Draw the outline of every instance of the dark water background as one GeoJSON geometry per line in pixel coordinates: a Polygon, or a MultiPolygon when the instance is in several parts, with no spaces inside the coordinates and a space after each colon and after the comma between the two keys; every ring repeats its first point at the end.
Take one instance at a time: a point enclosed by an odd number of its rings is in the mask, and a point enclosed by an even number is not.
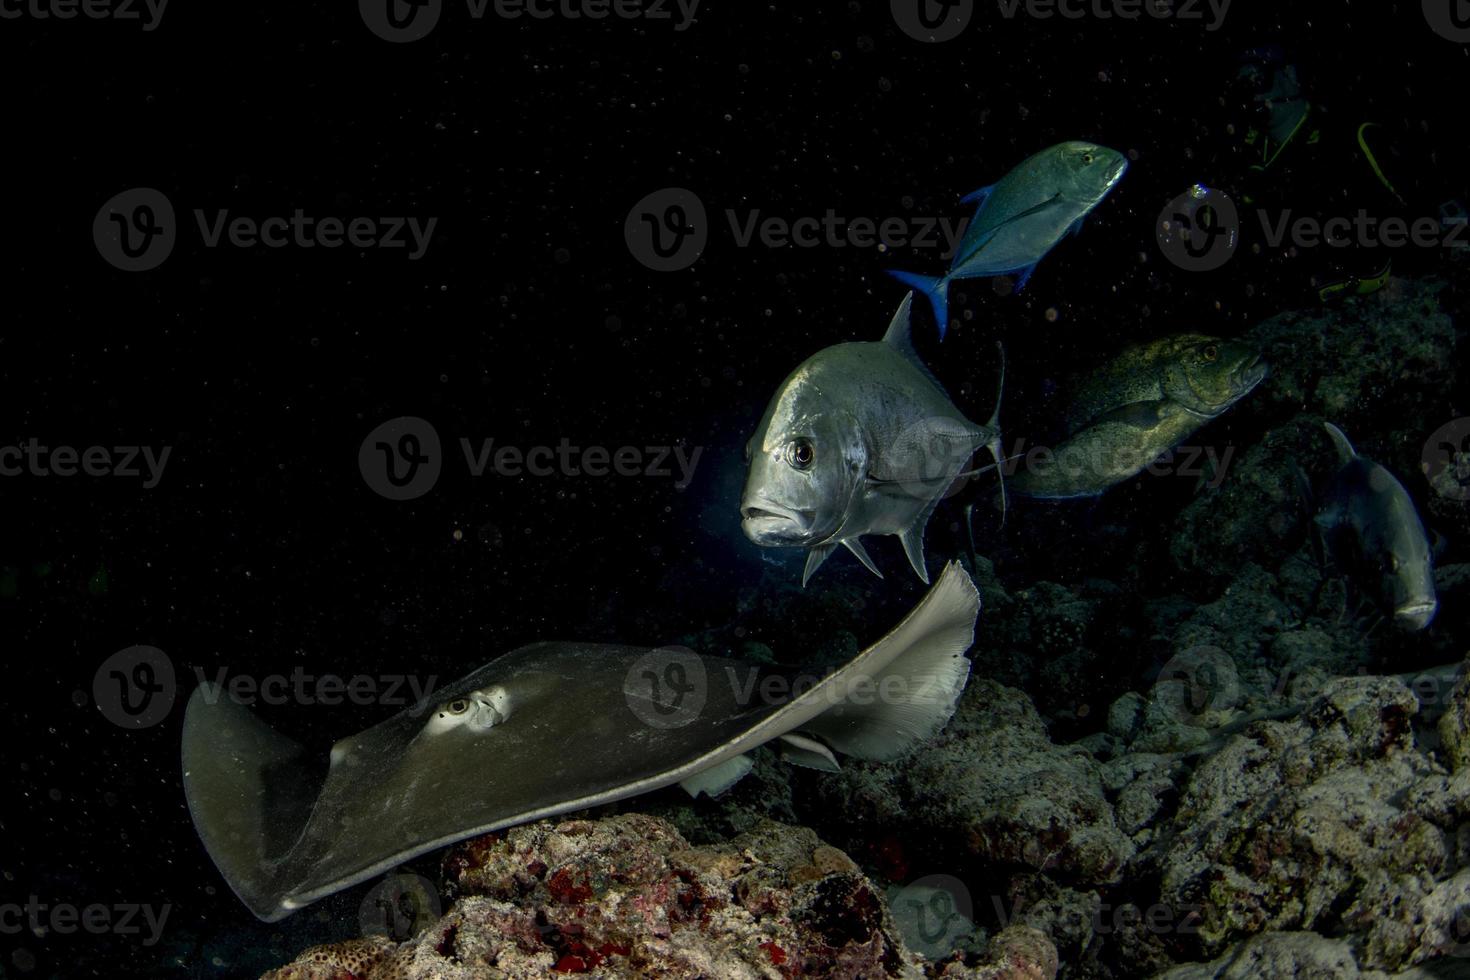
{"type": "MultiPolygon", "coordinates": [[[[1165,263],[1152,238],[1157,211],[1192,181],[1223,182],[1242,165],[1225,128],[1239,113],[1220,100],[1243,47],[1275,40],[1296,57],[1312,95],[1343,117],[1379,118],[1414,147],[1413,180],[1431,199],[1468,198],[1462,96],[1470,48],[1436,37],[1417,4],[1236,4],[1217,32],[1198,22],[1005,21],[986,3],[963,38],[927,46],[902,34],[884,2],[759,5],[707,0],[690,30],[636,22],[471,22],[455,4],[429,39],[393,46],[370,35],[353,4],[171,6],[156,32],[109,21],[0,20],[6,185],[0,370],[0,443],[173,447],[163,479],[0,478],[0,648],[4,667],[0,901],[171,904],[163,941],[148,949],[136,937],[0,934],[4,976],[212,975],[210,949],[302,945],[352,928],[360,888],[278,926],[258,925],[222,883],[189,824],[177,768],[179,724],[195,670],[436,675],[445,682],[522,643],[554,637],[652,644],[698,640],[719,654],[745,638],[798,662],[822,625],[762,616],[758,591],[798,579],[799,559],[764,560],[737,528],[742,446],[776,384],[802,358],[831,342],[878,337],[903,292],[881,269],[941,270],[936,252],[736,247],[724,209],[781,216],[965,216],[957,199],[1051,142],[1092,138],[1134,157],[1126,180],[1016,297],[970,282],[951,295],[960,324],[941,349],[925,326],[920,347],[974,418],[988,415],[998,338],[1009,350],[1008,431],[1044,425],[1063,378],[1132,342],[1188,329],[1229,336],[1300,300],[1247,257],[1219,274],[1190,274],[1165,263]],[[191,223],[194,207],[246,215],[436,215],[439,225],[423,260],[395,252],[205,249],[191,223]],[[458,442],[495,437],[497,444],[703,447],[691,486],[656,477],[470,478],[458,442]],[[188,225],[170,259],[150,273],[124,274],[101,261],[89,228],[103,201],[136,185],[163,190],[188,225]],[[662,275],[637,263],[624,243],[623,222],[635,200],[668,185],[696,190],[714,219],[709,248],[691,269],[662,275]],[[93,674],[110,654],[138,643],[165,650],[179,672],[179,702],[161,725],[130,732],[108,722],[92,703],[93,674]],[[389,502],[367,487],[356,460],[366,433],[396,415],[429,419],[445,444],[445,472],[430,494],[389,502]]],[[[1007,582],[1107,575],[1090,529],[1143,527],[1190,497],[1187,481],[1153,481],[1088,510],[1019,508],[1003,532],[982,523],[981,540],[1007,582]]],[[[870,640],[921,594],[894,541],[873,547],[889,578],[882,584],[842,555],[813,584],[860,583],[869,597],[847,628],[870,640]]],[[[383,708],[287,706],[272,717],[316,746],[379,720],[383,708]]],[[[957,513],[944,509],[928,535],[931,557],[959,554],[957,513]]],[[[1218,439],[1249,441],[1223,421],[1218,439]]]]}

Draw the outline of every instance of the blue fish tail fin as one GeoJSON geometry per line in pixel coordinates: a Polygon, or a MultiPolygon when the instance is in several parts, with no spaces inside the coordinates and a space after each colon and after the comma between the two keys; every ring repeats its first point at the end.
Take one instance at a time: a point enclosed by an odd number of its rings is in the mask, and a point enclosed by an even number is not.
{"type": "Polygon", "coordinates": [[[1031,265],[1020,270],[1021,273],[1015,287],[1015,292],[1019,294],[1025,287],[1029,281],[1039,262],[1031,265]]]}
{"type": "Polygon", "coordinates": [[[932,277],[894,270],[887,270],[888,274],[909,286],[918,290],[927,296],[933,309],[940,340],[944,339],[948,324],[947,301],[947,289],[950,277],[932,277]]]}

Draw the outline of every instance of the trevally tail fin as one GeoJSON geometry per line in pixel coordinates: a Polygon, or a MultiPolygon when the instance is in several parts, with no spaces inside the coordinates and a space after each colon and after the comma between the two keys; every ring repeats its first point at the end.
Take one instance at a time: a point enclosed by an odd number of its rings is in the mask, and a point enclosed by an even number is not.
{"type": "Polygon", "coordinates": [[[926,295],[932,305],[940,340],[944,339],[948,325],[947,300],[948,277],[931,277],[895,270],[887,270],[889,275],[926,295]]]}

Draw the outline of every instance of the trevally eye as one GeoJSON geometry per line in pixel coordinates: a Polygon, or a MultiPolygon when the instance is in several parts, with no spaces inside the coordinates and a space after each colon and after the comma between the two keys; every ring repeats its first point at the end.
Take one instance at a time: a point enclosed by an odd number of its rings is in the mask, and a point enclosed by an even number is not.
{"type": "Polygon", "coordinates": [[[1084,165],[1090,165],[1094,162],[1095,158],[1093,154],[1089,152],[1084,152],[1081,159],[1084,165]]]}
{"type": "Polygon", "coordinates": [[[798,470],[805,470],[810,468],[815,458],[815,448],[812,442],[806,439],[797,439],[790,444],[788,454],[791,465],[798,470]]]}
{"type": "Polygon", "coordinates": [[[1202,357],[1205,362],[1212,363],[1218,358],[1218,348],[1214,345],[1209,345],[1204,348],[1202,352],[1202,357]]]}

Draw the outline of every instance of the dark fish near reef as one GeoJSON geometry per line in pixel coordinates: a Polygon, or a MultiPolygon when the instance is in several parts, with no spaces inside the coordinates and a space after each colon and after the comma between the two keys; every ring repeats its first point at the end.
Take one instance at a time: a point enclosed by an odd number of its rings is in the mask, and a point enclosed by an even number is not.
{"type": "Polygon", "coordinates": [[[947,288],[955,280],[1020,273],[1017,291],[1021,290],[1042,258],[1067,234],[1079,233],[1084,219],[1121,179],[1129,164],[1120,152],[1086,142],[1072,141],[1054,145],[1024,160],[997,183],[971,193],[961,200],[979,206],[963,237],[947,274],[938,278],[890,270],[892,276],[926,294],[933,308],[941,341],[948,327],[947,288]]]}
{"type": "Polygon", "coordinates": [[[1011,489],[1032,497],[1056,499],[1095,496],[1133,476],[1240,400],[1262,381],[1269,371],[1256,351],[1242,344],[1199,335],[1178,335],[1125,351],[1082,385],[1067,415],[1068,438],[1052,451],[1028,453],[1027,464],[1010,482],[1011,489]]]}
{"type": "Polygon", "coordinates": [[[742,527],[748,539],[763,547],[800,547],[808,550],[803,586],[837,546],[845,546],[874,574],[882,576],[859,539],[864,534],[898,535],[914,571],[927,584],[923,547],[924,530],[939,501],[965,472],[975,451],[988,446],[999,460],[999,395],[992,419],[984,426],[967,420],[919,358],[910,339],[911,292],[904,298],[882,341],[845,343],[823,349],[799,365],[777,390],[746,449],[749,468],[741,503],[742,527]]]}
{"type": "Polygon", "coordinates": [[[1359,456],[1345,435],[1332,423],[1324,423],[1342,464],[1325,491],[1314,521],[1321,530],[1329,553],[1351,578],[1405,629],[1415,631],[1425,628],[1435,616],[1437,606],[1432,549],[1412,499],[1399,480],[1383,466],[1359,456]]]}
{"type": "Polygon", "coordinates": [[[777,739],[788,762],[837,771],[834,751],[862,759],[893,760],[938,732],[950,718],[970,672],[967,659],[981,600],[964,569],[952,562],[921,601],[892,631],[841,668],[820,676],[673,649],[660,650],[581,643],[542,643],[514,650],[437,693],[435,704],[422,704],[332,746],[327,766],[308,765],[304,748],[274,731],[213,683],[201,685],[190,699],[184,721],[182,756],[184,790],[196,829],[225,880],[256,916],[269,922],[429,851],[477,834],[626,798],[678,783],[692,794],[717,795],[752,768],[746,752],[777,739]]]}

